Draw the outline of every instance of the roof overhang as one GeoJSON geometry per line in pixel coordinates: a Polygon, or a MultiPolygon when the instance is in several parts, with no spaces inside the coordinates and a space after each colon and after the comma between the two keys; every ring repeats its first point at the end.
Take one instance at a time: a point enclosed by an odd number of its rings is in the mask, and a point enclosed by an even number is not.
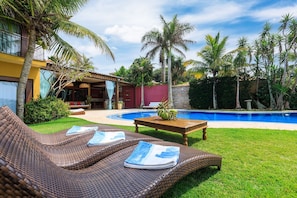
{"type": "MultiPolygon", "coordinates": [[[[103,84],[105,85],[105,81],[110,81],[117,82],[121,85],[126,86],[132,86],[132,84],[128,82],[124,81],[124,79],[122,77],[111,75],[102,74],[94,72],[90,72],[91,75],[83,78],[85,79],[81,80],[81,82],[84,82],[97,85],[99,86],[103,84]]],[[[48,70],[53,71],[53,68],[51,68],[51,63],[47,63],[47,65],[45,69],[48,70]]]]}

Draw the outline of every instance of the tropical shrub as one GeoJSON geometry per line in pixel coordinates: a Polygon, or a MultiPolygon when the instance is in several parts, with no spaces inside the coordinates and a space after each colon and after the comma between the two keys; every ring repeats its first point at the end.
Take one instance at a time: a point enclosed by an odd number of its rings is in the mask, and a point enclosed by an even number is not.
{"type": "MultiPolygon", "coordinates": [[[[212,78],[204,78],[206,79],[192,80],[190,83],[189,94],[190,104],[192,108],[197,109],[212,109],[213,107],[212,99],[213,99],[212,93],[212,89],[213,83],[212,78]]],[[[216,89],[217,96],[218,108],[223,109],[235,109],[236,91],[236,77],[222,77],[217,79],[217,86],[216,84],[217,91],[216,89]]],[[[240,103],[243,109],[245,106],[245,100],[252,98],[251,87],[251,81],[240,81],[240,103]]]]}
{"type": "Polygon", "coordinates": [[[216,90],[217,96],[218,108],[228,109],[232,109],[235,108],[236,90],[236,78],[228,77],[222,77],[217,79],[217,87],[216,85],[217,90],[217,92],[216,90]]]}
{"type": "Polygon", "coordinates": [[[206,79],[200,80],[195,79],[195,80],[190,81],[189,94],[189,101],[192,108],[199,109],[207,109],[212,108],[212,82],[210,79],[206,79]]]}
{"type": "Polygon", "coordinates": [[[297,92],[293,93],[292,93],[290,98],[289,99],[290,108],[293,109],[297,109],[297,92]]]}
{"type": "Polygon", "coordinates": [[[69,105],[63,102],[62,100],[55,97],[46,97],[48,98],[41,99],[41,98],[34,100],[30,101],[29,103],[25,104],[25,107],[24,122],[28,124],[39,123],[48,121],[68,116],[70,112],[69,111],[69,105]]]}

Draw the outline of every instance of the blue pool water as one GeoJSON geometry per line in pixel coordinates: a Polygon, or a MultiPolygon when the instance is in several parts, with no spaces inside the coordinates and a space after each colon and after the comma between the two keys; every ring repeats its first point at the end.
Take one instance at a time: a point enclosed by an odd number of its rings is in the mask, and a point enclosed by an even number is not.
{"type": "MultiPolygon", "coordinates": [[[[278,112],[234,112],[236,113],[230,112],[213,112],[191,111],[178,111],[177,117],[180,118],[197,120],[218,121],[239,121],[262,122],[266,122],[289,123],[297,123],[297,112],[295,113],[288,112],[284,113],[278,112]]],[[[108,116],[113,119],[122,119],[133,120],[136,118],[155,116],[157,116],[156,111],[144,111],[142,112],[138,112],[119,114],[108,116]]]]}

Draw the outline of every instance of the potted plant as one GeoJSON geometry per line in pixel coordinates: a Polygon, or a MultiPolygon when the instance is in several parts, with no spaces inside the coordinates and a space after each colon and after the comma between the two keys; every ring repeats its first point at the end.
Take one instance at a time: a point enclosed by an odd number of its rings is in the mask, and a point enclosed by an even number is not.
{"type": "Polygon", "coordinates": [[[178,112],[177,111],[176,109],[169,109],[168,106],[168,102],[167,100],[165,101],[160,103],[157,108],[157,112],[158,116],[162,118],[164,120],[175,120],[178,112]]]}
{"type": "Polygon", "coordinates": [[[122,101],[118,101],[118,109],[122,109],[123,107],[124,102],[122,101]]]}

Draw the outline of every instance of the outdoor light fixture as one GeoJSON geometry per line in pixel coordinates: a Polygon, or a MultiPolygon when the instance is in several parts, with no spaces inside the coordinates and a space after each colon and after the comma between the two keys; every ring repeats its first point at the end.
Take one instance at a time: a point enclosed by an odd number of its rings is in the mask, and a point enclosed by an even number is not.
{"type": "Polygon", "coordinates": [[[75,84],[71,83],[66,86],[67,87],[73,87],[74,85],[75,84]]]}
{"type": "Polygon", "coordinates": [[[79,86],[79,88],[89,88],[89,84],[85,83],[81,83],[79,86]]]}

